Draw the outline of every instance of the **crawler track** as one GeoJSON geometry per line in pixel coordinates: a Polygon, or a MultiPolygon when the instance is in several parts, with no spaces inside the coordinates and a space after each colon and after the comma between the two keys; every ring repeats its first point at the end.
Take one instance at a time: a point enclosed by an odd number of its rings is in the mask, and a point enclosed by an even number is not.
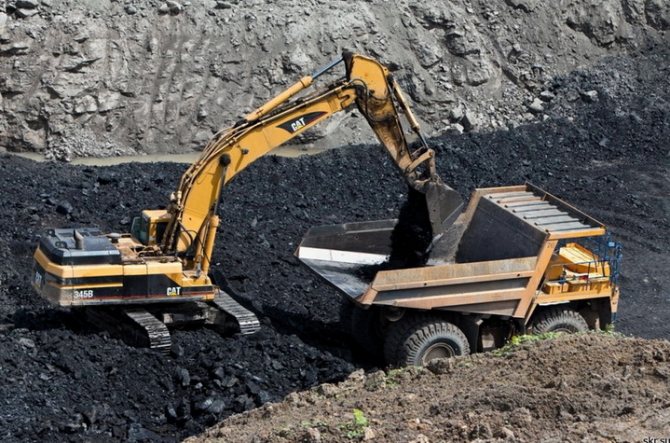
{"type": "Polygon", "coordinates": [[[97,328],[107,331],[114,336],[122,340],[131,346],[150,348],[169,353],[171,345],[171,337],[167,326],[146,310],[141,308],[131,308],[125,309],[92,307],[83,309],[87,321],[97,328]]]}
{"type": "Polygon", "coordinates": [[[260,323],[256,315],[252,312],[245,308],[236,301],[228,294],[221,289],[218,294],[210,304],[220,310],[233,317],[237,323],[241,334],[245,335],[252,334],[260,330],[260,323]]]}
{"type": "Polygon", "coordinates": [[[137,326],[136,331],[136,336],[141,345],[146,345],[150,348],[165,352],[169,352],[171,347],[171,338],[167,326],[155,317],[149,312],[143,309],[136,308],[134,309],[126,309],[122,312],[137,326]]]}

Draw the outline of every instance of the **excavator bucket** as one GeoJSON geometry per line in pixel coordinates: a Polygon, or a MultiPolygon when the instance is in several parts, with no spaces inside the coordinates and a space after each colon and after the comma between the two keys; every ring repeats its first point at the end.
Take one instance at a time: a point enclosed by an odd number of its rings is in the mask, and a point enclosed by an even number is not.
{"type": "Polygon", "coordinates": [[[461,212],[463,207],[463,200],[457,191],[440,182],[429,182],[426,186],[425,192],[426,204],[429,218],[432,230],[432,236],[434,237],[443,233],[452,225],[461,212]]]}

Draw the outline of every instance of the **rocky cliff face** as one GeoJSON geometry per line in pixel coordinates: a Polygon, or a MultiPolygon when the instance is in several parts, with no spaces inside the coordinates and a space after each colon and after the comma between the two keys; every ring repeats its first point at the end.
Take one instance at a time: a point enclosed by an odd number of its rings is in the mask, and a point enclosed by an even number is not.
{"type": "MultiPolygon", "coordinates": [[[[236,0],[167,1],[153,0],[9,0],[0,4],[0,146],[8,150],[42,152],[49,158],[68,159],[74,156],[107,156],[142,153],[188,152],[202,147],[213,132],[228,125],[302,75],[336,57],[344,47],[377,57],[388,63],[412,99],[429,133],[505,127],[542,117],[544,103],[552,99],[550,81],[554,75],[594,61],[606,54],[634,50],[652,43],[670,27],[670,4],[665,0],[508,0],[493,4],[485,0],[416,1],[236,0]]],[[[328,147],[372,139],[363,120],[340,115],[301,141],[308,146],[328,147]]]]}

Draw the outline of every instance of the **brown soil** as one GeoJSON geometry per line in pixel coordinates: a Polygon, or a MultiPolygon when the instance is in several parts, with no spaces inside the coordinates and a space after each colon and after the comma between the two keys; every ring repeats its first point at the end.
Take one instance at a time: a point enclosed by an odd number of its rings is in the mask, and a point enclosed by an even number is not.
{"type": "Polygon", "coordinates": [[[266,442],[299,441],[392,441],[421,442],[477,440],[556,441],[642,441],[646,438],[670,438],[670,342],[616,337],[602,334],[590,333],[585,335],[560,337],[540,342],[522,344],[510,351],[439,361],[428,369],[412,368],[367,374],[360,370],[338,385],[325,384],[308,391],[289,395],[282,403],[270,404],[249,412],[231,417],[202,435],[186,441],[243,441],[266,442]],[[354,415],[355,408],[359,410],[357,425],[354,415]]]}

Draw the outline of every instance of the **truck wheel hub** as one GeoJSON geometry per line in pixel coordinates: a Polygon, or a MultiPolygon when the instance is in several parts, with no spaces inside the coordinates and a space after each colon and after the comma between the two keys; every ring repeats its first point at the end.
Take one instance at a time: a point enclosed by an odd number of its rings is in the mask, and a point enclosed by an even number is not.
{"type": "Polygon", "coordinates": [[[450,358],[455,356],[456,354],[452,347],[445,343],[435,343],[427,348],[423,356],[422,361],[425,366],[429,361],[440,358],[450,358]]]}

